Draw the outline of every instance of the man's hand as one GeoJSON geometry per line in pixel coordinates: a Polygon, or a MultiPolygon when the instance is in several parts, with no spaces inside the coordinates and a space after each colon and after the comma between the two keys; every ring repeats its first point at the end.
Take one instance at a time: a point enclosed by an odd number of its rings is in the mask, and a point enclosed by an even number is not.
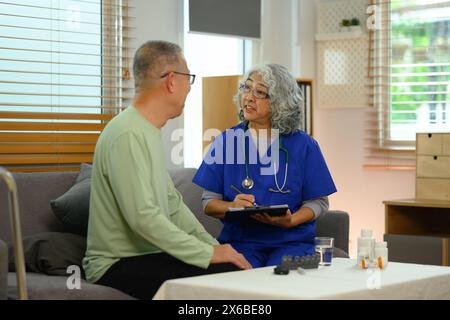
{"type": "Polygon", "coordinates": [[[288,209],[286,213],[284,215],[280,216],[271,216],[266,213],[262,214],[258,214],[252,215],[252,219],[253,218],[263,223],[264,223],[280,227],[289,228],[294,227],[295,225],[294,221],[293,216],[290,210],[288,209]]]}
{"type": "Polygon", "coordinates": [[[211,264],[227,263],[231,263],[242,269],[251,269],[252,267],[242,254],[238,253],[231,245],[227,244],[220,245],[214,246],[213,256],[211,260],[211,264]]]}
{"type": "Polygon", "coordinates": [[[255,199],[254,195],[248,194],[238,194],[232,203],[232,207],[235,208],[247,207],[252,206],[254,205],[255,199]]]}

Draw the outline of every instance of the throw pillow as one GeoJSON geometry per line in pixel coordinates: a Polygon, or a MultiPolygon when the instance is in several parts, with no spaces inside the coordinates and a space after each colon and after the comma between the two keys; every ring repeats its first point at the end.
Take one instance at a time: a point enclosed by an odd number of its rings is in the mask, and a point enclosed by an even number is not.
{"type": "Polygon", "coordinates": [[[65,231],[81,235],[86,236],[87,232],[89,213],[91,176],[92,166],[88,164],[82,164],[74,185],[65,193],[56,199],[51,201],[50,204],[53,212],[56,216],[64,225],[65,231]]]}
{"type": "MultiPolygon", "coordinates": [[[[50,275],[58,275],[67,276],[66,270],[69,265],[79,265],[83,273],[83,269],[81,267],[83,258],[86,250],[86,238],[70,233],[48,232],[28,236],[23,238],[23,244],[26,272],[44,273],[50,275]]],[[[15,266],[14,249],[11,243],[8,243],[8,266],[10,272],[15,272],[15,266]]]]}

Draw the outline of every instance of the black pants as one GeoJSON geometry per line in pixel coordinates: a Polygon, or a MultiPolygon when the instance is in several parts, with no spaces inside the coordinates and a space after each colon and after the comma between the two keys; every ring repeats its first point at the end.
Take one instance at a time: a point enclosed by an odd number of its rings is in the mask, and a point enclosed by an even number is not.
{"type": "Polygon", "coordinates": [[[241,270],[233,264],[226,263],[222,264],[212,264],[206,269],[204,269],[187,264],[165,253],[157,253],[147,255],[123,258],[111,266],[107,271],[96,283],[97,284],[113,287],[138,299],[151,299],[164,281],[171,279],[224,272],[241,270]]]}

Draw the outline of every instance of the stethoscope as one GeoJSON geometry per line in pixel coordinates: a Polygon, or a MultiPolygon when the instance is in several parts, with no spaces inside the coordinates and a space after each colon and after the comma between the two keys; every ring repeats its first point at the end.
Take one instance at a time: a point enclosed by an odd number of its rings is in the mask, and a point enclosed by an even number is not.
{"type": "MultiPolygon", "coordinates": [[[[287,149],[282,146],[281,136],[279,139],[279,150],[284,152],[286,161],[285,171],[283,183],[280,189],[278,182],[276,164],[275,162],[273,163],[274,167],[274,178],[276,189],[271,188],[267,189],[271,192],[282,193],[284,194],[292,192],[289,190],[291,189],[283,190],[286,184],[288,172],[288,158],[289,154],[287,149]]],[[[251,190],[254,186],[254,182],[249,175],[248,164],[246,155],[245,140],[245,135],[243,135],[243,150],[244,154],[245,168],[246,176],[242,182],[242,187],[247,190],[251,190]]],[[[248,128],[248,124],[246,124],[244,130],[246,132],[248,128]]]]}

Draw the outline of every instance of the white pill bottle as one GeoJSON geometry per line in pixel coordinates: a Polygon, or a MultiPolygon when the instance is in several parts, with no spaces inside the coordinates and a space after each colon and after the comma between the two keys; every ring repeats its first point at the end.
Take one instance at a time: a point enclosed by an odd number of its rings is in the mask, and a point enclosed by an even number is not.
{"type": "Polygon", "coordinates": [[[357,265],[360,265],[363,254],[368,255],[368,259],[370,262],[374,260],[375,256],[375,251],[374,253],[375,245],[375,240],[373,237],[372,230],[367,229],[363,229],[362,228],[360,237],[357,240],[357,265]]]}
{"type": "Polygon", "coordinates": [[[375,261],[380,269],[384,269],[388,264],[388,253],[387,242],[383,241],[385,242],[377,242],[375,245],[375,261]]]}

